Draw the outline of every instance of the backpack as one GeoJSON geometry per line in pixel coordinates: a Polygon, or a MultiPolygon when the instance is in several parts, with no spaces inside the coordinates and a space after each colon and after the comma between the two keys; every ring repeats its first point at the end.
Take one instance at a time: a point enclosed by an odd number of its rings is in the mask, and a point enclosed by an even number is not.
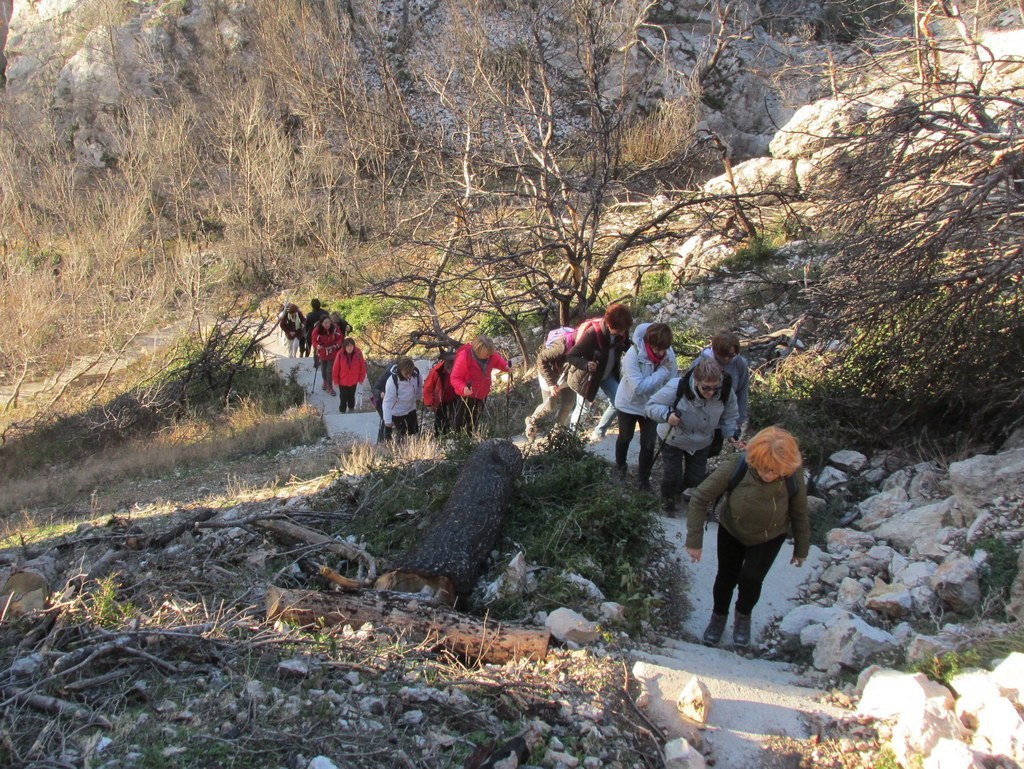
{"type": "MultiPolygon", "coordinates": [[[[730,477],[725,494],[731,493],[741,481],[747,472],[748,466],[745,453],[742,453],[730,477]]],[[[789,497],[791,499],[797,494],[797,485],[794,476],[790,475],[788,476],[783,476],[789,497]]]]}
{"type": "Polygon", "coordinates": [[[577,333],[576,329],[566,326],[553,329],[549,332],[545,338],[544,347],[549,348],[558,340],[564,338],[565,342],[566,350],[571,349],[574,344],[577,333]]]}
{"type": "Polygon", "coordinates": [[[435,364],[430,370],[423,385],[423,404],[428,408],[435,408],[441,405],[444,385],[442,378],[443,367],[445,362],[442,360],[435,364]]]}
{"type": "MultiPolygon", "coordinates": [[[[596,337],[597,347],[600,351],[607,345],[601,324],[602,318],[593,318],[583,322],[576,331],[575,338],[577,340],[582,338],[585,332],[589,329],[593,329],[596,337]]],[[[567,345],[567,350],[571,348],[571,345],[567,345]]]]}

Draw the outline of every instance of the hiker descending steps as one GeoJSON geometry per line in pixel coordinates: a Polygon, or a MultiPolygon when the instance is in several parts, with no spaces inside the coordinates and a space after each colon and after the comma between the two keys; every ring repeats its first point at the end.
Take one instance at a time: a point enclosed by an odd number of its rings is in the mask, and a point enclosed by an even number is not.
{"type": "Polygon", "coordinates": [[[590,437],[596,440],[604,438],[608,428],[615,417],[616,412],[614,403],[620,376],[620,362],[629,345],[629,331],[633,322],[632,314],[628,307],[620,304],[612,304],[606,310],[603,317],[586,321],[577,332],[574,345],[567,354],[568,367],[566,376],[568,384],[578,395],[575,409],[571,417],[571,422],[574,426],[579,424],[587,404],[593,404],[599,390],[604,392],[610,402],[590,437]]]}
{"type": "Polygon", "coordinates": [[[733,630],[733,643],[743,648],[751,643],[751,613],[760,597],[763,583],[785,540],[792,533],[794,540],[793,566],[802,566],[809,552],[810,536],[806,489],[799,446],[791,434],[777,426],[762,429],[749,443],[745,453],[726,460],[702,483],[695,489],[688,508],[686,550],[693,563],[701,561],[706,511],[721,495],[727,494],[719,523],[716,544],[718,567],[713,589],[713,612],[702,638],[707,645],[718,645],[724,632],[733,595],[738,589],[733,630]]]}
{"type": "Polygon", "coordinates": [[[335,392],[333,385],[333,368],[334,360],[341,347],[344,337],[344,332],[334,322],[329,315],[324,315],[312,332],[312,343],[322,378],[322,389],[329,395],[333,396],[335,392]]]}
{"type": "Polygon", "coordinates": [[[338,386],[339,398],[339,410],[342,414],[348,411],[355,411],[355,397],[358,386],[366,379],[367,371],[365,360],[362,352],[358,347],[353,337],[345,337],[341,350],[337,355],[333,365],[332,376],[334,384],[338,386]]]}

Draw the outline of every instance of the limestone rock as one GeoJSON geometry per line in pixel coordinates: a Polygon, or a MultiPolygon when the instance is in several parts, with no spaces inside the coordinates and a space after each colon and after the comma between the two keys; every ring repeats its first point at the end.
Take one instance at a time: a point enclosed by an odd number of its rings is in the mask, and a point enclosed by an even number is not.
{"type": "Polygon", "coordinates": [[[849,480],[848,476],[842,471],[834,467],[826,466],[819,474],[816,479],[816,484],[819,489],[826,491],[831,491],[839,488],[845,485],[849,480]]]}
{"type": "Polygon", "coordinates": [[[827,627],[814,650],[813,664],[816,669],[827,671],[834,671],[841,668],[851,669],[859,669],[866,660],[880,654],[896,652],[898,645],[897,641],[890,633],[870,625],[860,618],[850,616],[837,620],[827,627]]]}
{"type": "Polygon", "coordinates": [[[730,183],[728,175],[724,174],[710,180],[703,185],[703,191],[710,195],[733,194],[733,184],[735,184],[735,192],[739,194],[771,191],[794,194],[798,191],[795,163],[791,160],[762,157],[748,160],[735,166],[732,170],[732,183],[730,183]]]}
{"type": "Polygon", "coordinates": [[[597,626],[573,610],[562,607],[550,613],[545,623],[547,628],[556,639],[565,643],[586,644],[597,640],[600,636],[597,626]]]}
{"type": "Polygon", "coordinates": [[[882,523],[898,514],[903,513],[912,508],[908,494],[902,487],[895,487],[888,490],[877,493],[861,501],[858,505],[861,516],[858,524],[863,531],[870,531],[877,528],[882,523]]]}
{"type": "Polygon", "coordinates": [[[937,741],[928,756],[923,759],[922,769],[985,769],[985,765],[979,755],[964,743],[958,740],[943,737],[937,741]]]}
{"type": "Polygon", "coordinates": [[[875,545],[875,537],[871,534],[850,529],[832,529],[827,536],[827,553],[838,554],[851,550],[858,549],[868,550],[875,545]]]}
{"type": "Polygon", "coordinates": [[[844,609],[853,611],[860,607],[864,602],[867,590],[861,585],[859,581],[851,578],[846,578],[841,583],[837,595],[837,601],[836,605],[844,609]]]}
{"type": "Polygon", "coordinates": [[[963,461],[953,463],[949,466],[950,480],[953,492],[969,522],[973,520],[984,506],[999,495],[1007,495],[1024,487],[1024,449],[1018,449],[994,455],[979,455],[963,461]]]}
{"type": "Polygon", "coordinates": [[[941,708],[948,710],[953,707],[954,699],[948,688],[927,678],[923,673],[910,674],[882,668],[869,677],[865,685],[863,694],[857,708],[857,713],[880,719],[887,719],[907,712],[915,708],[922,708],[927,701],[935,700],[941,708]]]}
{"type": "Polygon", "coordinates": [[[934,531],[940,528],[949,526],[955,523],[957,519],[954,514],[954,497],[913,509],[895,516],[883,522],[872,531],[876,538],[884,539],[901,548],[910,548],[921,536],[922,532],[934,531]]]}
{"type": "Polygon", "coordinates": [[[829,464],[845,472],[858,472],[864,467],[868,460],[866,456],[860,452],[852,450],[842,450],[836,452],[829,456],[828,461],[829,464]]]}
{"type": "Polygon", "coordinates": [[[609,622],[623,622],[625,619],[625,607],[616,602],[607,601],[600,604],[601,615],[609,622]]]}
{"type": "Polygon", "coordinates": [[[899,619],[910,614],[913,608],[913,599],[909,588],[902,583],[887,584],[879,581],[874,588],[868,593],[865,599],[865,607],[891,619],[899,619]]]}
{"type": "Polygon", "coordinates": [[[1024,704],[1024,654],[1017,652],[1012,652],[1009,656],[997,665],[989,676],[996,684],[1004,695],[1016,704],[1020,705],[1024,704]]]}
{"type": "Polygon", "coordinates": [[[1018,557],[1017,570],[1017,574],[1011,587],[1010,592],[1010,597],[1007,606],[1007,612],[1019,622],[1024,622],[1024,548],[1022,548],[1018,557]]]}
{"type": "Polygon", "coordinates": [[[666,769],[705,769],[707,764],[702,754],[698,751],[686,740],[682,738],[676,738],[666,743],[664,751],[666,769]]]}
{"type": "Polygon", "coordinates": [[[919,662],[956,651],[957,645],[939,636],[915,634],[909,644],[906,653],[908,662],[919,662]]]}
{"type": "Polygon", "coordinates": [[[980,605],[981,593],[977,567],[972,559],[961,554],[956,554],[940,564],[930,579],[930,585],[944,606],[961,613],[973,613],[980,605]]]}
{"type": "Polygon", "coordinates": [[[711,704],[711,693],[707,686],[702,680],[695,676],[686,685],[677,699],[676,708],[687,718],[697,723],[702,724],[706,723],[711,704]]]}
{"type": "Polygon", "coordinates": [[[912,766],[914,761],[921,756],[928,756],[941,739],[961,740],[966,731],[953,711],[943,706],[937,700],[927,700],[922,708],[913,708],[908,712],[901,713],[897,722],[893,728],[891,744],[894,753],[902,766],[912,766]]]}
{"type": "Polygon", "coordinates": [[[774,158],[793,158],[808,157],[831,144],[839,143],[841,134],[849,134],[855,125],[867,116],[867,106],[838,99],[822,99],[800,108],[775,136],[770,142],[769,151],[774,158]]]}
{"type": "Polygon", "coordinates": [[[783,645],[792,649],[800,645],[801,632],[810,625],[818,625],[823,626],[839,619],[851,616],[849,612],[837,607],[828,607],[811,604],[804,604],[791,610],[779,623],[778,630],[783,645]]]}

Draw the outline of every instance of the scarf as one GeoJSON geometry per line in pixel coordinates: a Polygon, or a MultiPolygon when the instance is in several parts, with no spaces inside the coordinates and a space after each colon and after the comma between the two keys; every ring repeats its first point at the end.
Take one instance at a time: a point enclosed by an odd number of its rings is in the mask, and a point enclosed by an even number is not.
{"type": "Polygon", "coordinates": [[[663,361],[668,351],[663,352],[661,355],[657,355],[647,341],[645,339],[644,344],[646,354],[651,362],[655,363],[655,369],[663,361]]]}

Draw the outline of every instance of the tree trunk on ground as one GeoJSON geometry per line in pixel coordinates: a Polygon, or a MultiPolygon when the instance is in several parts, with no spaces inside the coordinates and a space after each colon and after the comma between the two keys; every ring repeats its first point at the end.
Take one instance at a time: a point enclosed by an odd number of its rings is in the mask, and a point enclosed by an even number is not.
{"type": "Polygon", "coordinates": [[[267,620],[283,619],[305,625],[347,625],[357,628],[368,622],[379,629],[386,628],[416,643],[437,644],[473,661],[498,664],[524,657],[539,661],[546,656],[550,635],[547,629],[502,625],[493,621],[476,619],[439,606],[423,603],[409,597],[387,593],[338,594],[304,590],[286,590],[271,586],[268,591],[266,604],[267,620]]]}
{"type": "Polygon", "coordinates": [[[428,585],[434,590],[437,600],[452,603],[457,599],[465,599],[472,592],[488,556],[497,543],[504,517],[511,500],[514,483],[522,471],[523,459],[518,449],[508,440],[488,440],[478,446],[469,456],[462,468],[452,492],[443,509],[418,545],[395,560],[393,570],[381,576],[374,586],[380,589],[401,589],[408,592],[418,592],[421,586],[428,585]]]}

